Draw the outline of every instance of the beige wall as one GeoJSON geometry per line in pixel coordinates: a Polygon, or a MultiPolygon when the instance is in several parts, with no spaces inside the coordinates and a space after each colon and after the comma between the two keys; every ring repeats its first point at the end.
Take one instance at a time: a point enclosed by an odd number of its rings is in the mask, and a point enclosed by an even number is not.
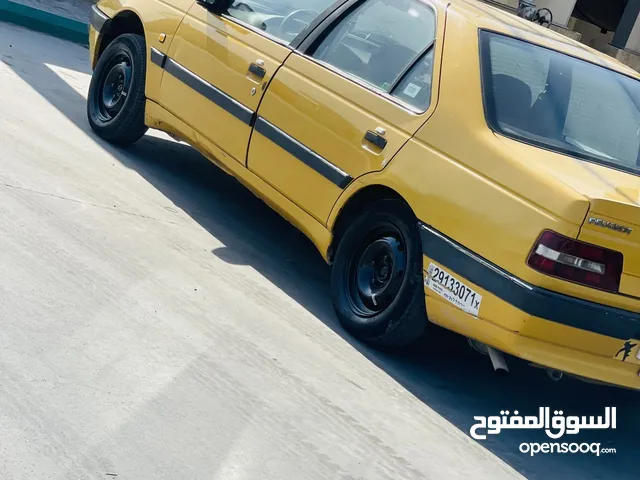
{"type": "Polygon", "coordinates": [[[595,25],[576,19],[572,19],[571,24],[572,30],[579,32],[581,35],[581,42],[593,48],[602,52],[608,53],[609,49],[609,44],[612,39],[614,34],[612,31],[605,34],[601,33],[601,29],[595,25]]]}
{"type": "Polygon", "coordinates": [[[627,42],[626,49],[635,53],[640,54],[640,17],[637,18],[634,26],[630,34],[627,42]]]}
{"type": "Polygon", "coordinates": [[[490,4],[494,6],[500,7],[500,5],[503,5],[507,7],[509,7],[505,9],[508,10],[515,11],[518,5],[518,0],[479,0],[490,4]]]}
{"type": "Polygon", "coordinates": [[[517,8],[518,4],[518,0],[497,0],[498,2],[514,8],[517,8]]]}

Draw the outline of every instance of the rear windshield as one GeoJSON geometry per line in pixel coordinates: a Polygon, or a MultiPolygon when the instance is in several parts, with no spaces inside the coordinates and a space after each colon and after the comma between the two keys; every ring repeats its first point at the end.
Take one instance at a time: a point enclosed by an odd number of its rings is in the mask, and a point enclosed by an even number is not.
{"type": "Polygon", "coordinates": [[[548,149],[640,175],[640,81],[582,60],[508,36],[482,31],[480,35],[485,109],[489,125],[496,131],[513,138],[548,149]]]}

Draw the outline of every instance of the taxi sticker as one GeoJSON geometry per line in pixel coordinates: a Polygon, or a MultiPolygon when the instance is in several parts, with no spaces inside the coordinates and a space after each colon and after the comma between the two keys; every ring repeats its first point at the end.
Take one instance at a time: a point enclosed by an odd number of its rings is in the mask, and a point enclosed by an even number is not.
{"type": "Polygon", "coordinates": [[[624,343],[614,356],[615,359],[625,362],[636,364],[640,364],[640,340],[631,339],[624,342],[624,343]]]}
{"type": "Polygon", "coordinates": [[[482,300],[482,296],[480,294],[469,287],[450,273],[433,263],[430,263],[425,278],[425,286],[460,309],[472,315],[477,318],[482,300]]]}
{"type": "Polygon", "coordinates": [[[416,97],[421,90],[421,87],[412,83],[409,83],[405,89],[403,93],[407,95],[412,98],[416,98],[416,97]]]}

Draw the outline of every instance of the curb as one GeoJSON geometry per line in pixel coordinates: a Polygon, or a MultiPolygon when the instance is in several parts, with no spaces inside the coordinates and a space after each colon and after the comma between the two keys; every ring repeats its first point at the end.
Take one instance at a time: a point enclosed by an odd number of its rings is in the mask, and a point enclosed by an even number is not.
{"type": "Polygon", "coordinates": [[[7,0],[0,0],[0,21],[10,22],[30,29],[38,31],[60,38],[84,45],[88,45],[88,24],[83,22],[58,15],[7,0]]]}

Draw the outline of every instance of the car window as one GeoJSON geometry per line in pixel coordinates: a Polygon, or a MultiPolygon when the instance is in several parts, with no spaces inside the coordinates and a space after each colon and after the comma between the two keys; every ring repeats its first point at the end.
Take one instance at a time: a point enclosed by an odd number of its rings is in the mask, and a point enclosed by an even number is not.
{"type": "Polygon", "coordinates": [[[400,81],[392,93],[396,97],[408,104],[413,106],[422,111],[426,111],[429,106],[431,98],[431,89],[434,52],[432,48],[419,62],[415,64],[409,72],[400,81]]]}
{"type": "Polygon", "coordinates": [[[571,92],[569,97],[567,117],[563,132],[566,138],[578,142],[585,147],[592,148],[626,164],[635,165],[638,158],[640,143],[639,131],[640,125],[640,112],[630,99],[622,84],[616,82],[612,83],[609,75],[591,74],[589,66],[577,65],[573,72],[571,92]],[[594,92],[606,92],[606,95],[593,96],[594,92]],[[592,121],[597,118],[605,118],[609,121],[592,121]]]}
{"type": "MultiPolygon", "coordinates": [[[[527,85],[531,91],[531,98],[528,106],[530,107],[534,99],[538,97],[545,89],[549,68],[549,57],[542,52],[535,51],[531,52],[527,49],[516,43],[510,42],[494,42],[491,47],[491,71],[494,76],[502,76],[511,77],[521,81],[527,85]]],[[[499,88],[501,86],[494,84],[494,89],[499,88]]]]}
{"type": "Polygon", "coordinates": [[[640,81],[614,71],[565,54],[513,38],[488,32],[482,32],[481,40],[485,103],[488,123],[493,129],[558,152],[640,173],[640,81]]]}
{"type": "Polygon", "coordinates": [[[426,50],[434,45],[436,22],[434,10],[417,0],[370,0],[361,4],[339,22],[312,52],[313,57],[365,82],[374,87],[420,109],[426,109],[430,103],[433,57],[432,49],[426,50]]]}
{"type": "Polygon", "coordinates": [[[302,3],[298,0],[229,0],[230,6],[227,11],[228,15],[254,27],[288,44],[324,11],[336,1],[334,0],[306,0],[302,3]]]}

